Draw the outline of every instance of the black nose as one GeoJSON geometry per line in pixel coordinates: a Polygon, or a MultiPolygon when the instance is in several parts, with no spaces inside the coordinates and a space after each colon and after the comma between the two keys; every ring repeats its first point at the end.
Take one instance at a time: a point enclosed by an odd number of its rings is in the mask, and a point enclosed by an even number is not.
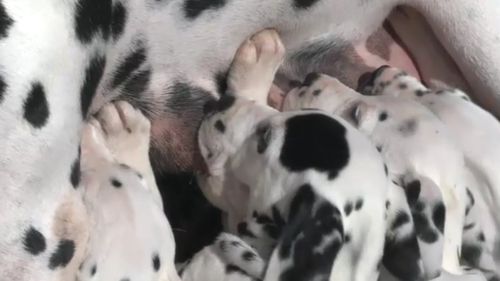
{"type": "Polygon", "coordinates": [[[372,88],[374,87],[375,81],[383,72],[383,71],[391,66],[386,65],[383,65],[372,72],[367,72],[360,76],[358,83],[357,91],[361,93],[366,95],[370,95],[371,93],[372,88]]]}
{"type": "Polygon", "coordinates": [[[234,96],[225,94],[226,95],[222,95],[220,99],[216,100],[210,100],[205,103],[203,109],[204,114],[206,115],[210,114],[224,111],[231,107],[234,103],[235,102],[235,98],[234,96]]]}

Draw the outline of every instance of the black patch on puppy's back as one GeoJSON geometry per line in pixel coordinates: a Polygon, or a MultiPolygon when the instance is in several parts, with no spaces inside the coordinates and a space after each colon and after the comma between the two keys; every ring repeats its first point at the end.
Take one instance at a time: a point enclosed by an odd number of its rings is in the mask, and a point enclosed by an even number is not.
{"type": "Polygon", "coordinates": [[[414,233],[412,235],[403,239],[398,241],[392,240],[386,241],[384,248],[383,263],[387,270],[400,280],[406,280],[411,281],[422,280],[423,273],[419,265],[421,258],[419,247],[414,233]]]}
{"type": "Polygon", "coordinates": [[[226,3],[227,0],[185,0],[183,7],[185,15],[186,18],[192,20],[196,18],[202,14],[204,12],[208,10],[214,10],[222,8],[226,3]]]}
{"type": "Polygon", "coordinates": [[[78,187],[81,179],[81,175],[80,162],[81,151],[80,146],[78,150],[78,155],[77,157],[72,164],[71,169],[70,177],[70,181],[73,187],[76,188],[78,187]]]}
{"type": "Polygon", "coordinates": [[[75,32],[77,37],[83,44],[89,44],[100,31],[105,40],[109,37],[109,32],[112,15],[112,0],[79,0],[76,6],[75,17],[75,32]]]}
{"type": "Polygon", "coordinates": [[[280,257],[285,259],[290,258],[293,260],[292,265],[280,274],[279,281],[298,280],[324,280],[319,278],[328,278],[331,272],[332,266],[339,251],[343,243],[344,231],[342,221],[341,214],[338,208],[317,195],[308,183],[300,187],[290,206],[290,212],[289,221],[284,229],[281,243],[278,247],[278,253],[280,257]],[[322,251],[320,252],[313,250],[321,246],[322,251]],[[314,206],[317,206],[314,211],[314,206]]]}
{"type": "Polygon", "coordinates": [[[333,179],[346,166],[349,160],[349,147],[346,138],[346,128],[336,120],[325,115],[317,113],[293,116],[286,121],[286,130],[283,145],[280,156],[280,160],[283,166],[293,172],[301,172],[311,168],[319,171],[328,173],[328,178],[333,179]]]}

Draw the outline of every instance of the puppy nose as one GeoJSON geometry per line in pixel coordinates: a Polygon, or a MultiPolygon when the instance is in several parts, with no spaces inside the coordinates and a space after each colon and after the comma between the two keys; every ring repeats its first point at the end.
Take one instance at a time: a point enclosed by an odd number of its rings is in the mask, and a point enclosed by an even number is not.
{"type": "Polygon", "coordinates": [[[368,72],[363,74],[358,81],[358,86],[357,91],[363,94],[369,94],[369,90],[374,86],[375,82],[375,80],[387,69],[391,67],[387,65],[383,65],[378,68],[374,71],[370,73],[368,72]]]}

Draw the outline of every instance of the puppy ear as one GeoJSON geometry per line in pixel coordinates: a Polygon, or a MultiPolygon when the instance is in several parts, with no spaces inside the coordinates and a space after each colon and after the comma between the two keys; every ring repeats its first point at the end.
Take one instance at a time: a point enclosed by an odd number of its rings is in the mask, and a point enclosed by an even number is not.
{"type": "Polygon", "coordinates": [[[360,129],[363,128],[368,129],[373,126],[376,119],[375,114],[377,109],[372,105],[363,100],[359,100],[361,101],[356,102],[348,112],[348,116],[346,116],[356,128],[360,129]]]}
{"type": "Polygon", "coordinates": [[[257,152],[260,154],[264,153],[268,146],[271,139],[271,128],[270,124],[266,123],[258,126],[256,131],[257,139],[257,152]]]}

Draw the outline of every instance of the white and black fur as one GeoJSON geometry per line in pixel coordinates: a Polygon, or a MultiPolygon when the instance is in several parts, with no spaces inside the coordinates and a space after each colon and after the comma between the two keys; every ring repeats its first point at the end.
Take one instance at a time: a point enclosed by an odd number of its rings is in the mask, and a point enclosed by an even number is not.
{"type": "Polygon", "coordinates": [[[291,50],[282,71],[296,77],[303,75],[312,50],[315,54],[319,47],[334,48],[366,38],[397,4],[410,4],[424,15],[467,77],[476,92],[495,98],[500,87],[497,46],[500,42],[495,36],[499,32],[485,32],[498,29],[498,6],[489,2],[476,3],[464,0],[452,3],[402,0],[367,1],[325,0],[284,0],[263,2],[242,0],[209,0],[205,1],[183,0],[143,1],[79,0],[57,1],[4,0],[0,2],[0,122],[2,155],[0,161],[2,227],[0,231],[0,273],[8,280],[66,280],[78,267],[83,255],[87,226],[77,219],[57,221],[58,209],[64,202],[76,202],[72,206],[83,211],[77,190],[80,185],[79,157],[78,148],[83,121],[110,100],[125,99],[145,113],[152,122],[152,138],[151,153],[156,171],[189,169],[197,122],[201,117],[201,105],[224,86],[223,78],[236,48],[248,36],[264,28],[275,27],[291,50]],[[74,254],[66,256],[61,266],[50,266],[50,256],[59,257],[62,253],[58,244],[73,240],[74,254]],[[172,140],[174,136],[187,145],[187,149],[177,150],[172,140]],[[53,230],[61,223],[70,229],[61,236],[53,230]],[[30,246],[33,236],[39,244],[34,252],[30,246]],[[471,11],[476,11],[474,21],[467,16],[471,11]]]}

